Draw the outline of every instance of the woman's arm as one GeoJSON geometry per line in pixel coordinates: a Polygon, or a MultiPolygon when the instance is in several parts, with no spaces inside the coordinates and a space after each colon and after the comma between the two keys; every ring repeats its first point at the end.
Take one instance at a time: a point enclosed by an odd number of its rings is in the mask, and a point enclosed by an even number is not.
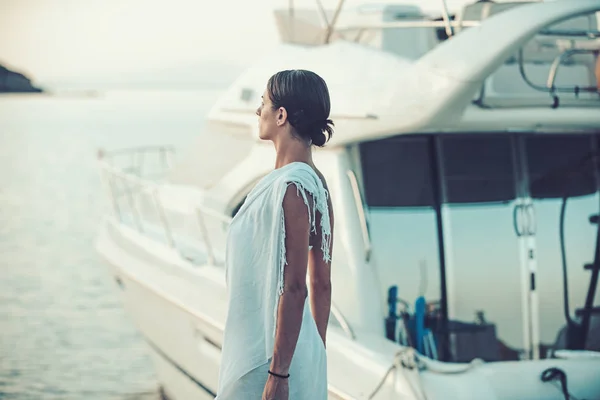
{"type": "MultiPolygon", "coordinates": [[[[311,243],[313,247],[309,255],[309,264],[308,264],[310,280],[310,300],[311,310],[319,333],[326,347],[326,333],[330,314],[331,302],[331,266],[329,261],[323,260],[323,253],[321,248],[322,238],[322,231],[319,229],[321,216],[318,213],[316,224],[318,233],[311,237],[311,243]]],[[[334,222],[332,206],[330,199],[328,199],[329,218],[330,218],[332,239],[331,244],[333,246],[333,234],[334,222]]],[[[332,254],[332,249],[329,249],[329,254],[332,254]]]]}
{"type": "Polygon", "coordinates": [[[290,184],[287,189],[283,201],[283,210],[285,218],[285,226],[286,236],[285,240],[287,264],[285,268],[284,279],[284,290],[279,302],[274,352],[270,367],[271,372],[287,375],[296,346],[302,321],[302,316],[307,294],[306,280],[308,257],[308,251],[310,230],[308,209],[302,197],[298,195],[296,185],[290,184]]]}

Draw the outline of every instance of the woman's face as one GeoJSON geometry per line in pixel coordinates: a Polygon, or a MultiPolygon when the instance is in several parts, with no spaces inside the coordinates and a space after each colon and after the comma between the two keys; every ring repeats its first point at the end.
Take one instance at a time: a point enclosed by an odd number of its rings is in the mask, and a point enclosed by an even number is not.
{"type": "Polygon", "coordinates": [[[273,109],[273,105],[269,95],[268,90],[265,90],[263,94],[261,104],[257,110],[259,129],[259,137],[263,140],[273,140],[278,130],[278,128],[282,126],[285,120],[284,115],[286,110],[282,108],[277,109],[273,109]]]}

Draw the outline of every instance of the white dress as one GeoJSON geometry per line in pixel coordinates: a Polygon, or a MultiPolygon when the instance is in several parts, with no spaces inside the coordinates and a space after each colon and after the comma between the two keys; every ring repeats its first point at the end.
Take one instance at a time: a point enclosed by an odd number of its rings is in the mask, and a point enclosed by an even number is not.
{"type": "MultiPolygon", "coordinates": [[[[253,189],[231,223],[228,235],[226,257],[226,277],[229,300],[217,394],[217,400],[260,400],[268,376],[267,372],[273,353],[279,296],[283,293],[283,276],[286,264],[285,233],[285,222],[282,204],[287,187],[293,183],[297,188],[297,194],[303,197],[309,212],[309,223],[313,232],[321,228],[322,239],[321,249],[325,260],[330,261],[331,232],[326,191],[321,181],[312,168],[306,164],[295,162],[273,171],[266,175],[253,189]],[[317,211],[321,216],[319,227],[315,222],[317,211]]],[[[289,371],[289,400],[327,400],[327,365],[326,352],[311,312],[308,297],[305,303],[300,333],[289,371]]]]}

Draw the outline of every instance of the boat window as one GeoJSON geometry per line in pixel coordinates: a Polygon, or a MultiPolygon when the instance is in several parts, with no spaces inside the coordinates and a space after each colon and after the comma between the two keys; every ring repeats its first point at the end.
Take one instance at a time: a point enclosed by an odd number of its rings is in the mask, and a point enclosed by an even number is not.
{"type": "Polygon", "coordinates": [[[575,133],[473,133],[468,134],[407,135],[361,144],[360,149],[362,180],[370,237],[382,294],[396,285],[399,297],[412,306],[419,295],[424,297],[431,308],[440,300],[440,262],[445,261],[451,340],[451,359],[469,362],[474,357],[490,360],[517,360],[530,350],[525,341],[527,326],[523,318],[524,312],[523,271],[537,271],[529,282],[538,294],[541,349],[552,344],[564,323],[562,289],[563,255],[560,251],[560,219],[562,196],[569,195],[565,222],[565,258],[569,279],[570,315],[582,306],[589,282],[589,273],[582,266],[593,260],[596,242],[596,227],[588,223],[589,216],[598,213],[599,196],[596,183],[600,172],[596,155],[600,136],[575,133]],[[493,331],[492,346],[474,347],[471,333],[461,331],[465,324],[478,329],[483,325],[493,331]],[[435,203],[438,189],[443,202],[438,215],[435,203]],[[444,240],[444,258],[440,259],[439,238],[444,240]]]}
{"type": "Polygon", "coordinates": [[[431,163],[429,152],[429,141],[427,137],[400,137],[361,144],[361,152],[366,202],[371,207],[416,207],[433,206],[431,163]]]}
{"type": "MultiPolygon", "coordinates": [[[[516,197],[514,164],[511,137],[507,135],[473,134],[466,136],[454,135],[440,138],[444,181],[446,191],[445,202],[452,204],[482,203],[511,201],[516,197]]],[[[413,137],[407,136],[366,143],[361,146],[361,154],[366,202],[369,207],[430,207],[434,205],[433,164],[430,153],[430,140],[427,136],[413,137]]]]}
{"type": "Polygon", "coordinates": [[[452,135],[440,137],[443,178],[446,189],[445,203],[456,204],[503,202],[512,200],[516,197],[514,164],[513,159],[512,144],[510,136],[498,136],[485,134],[465,136],[452,135]]]}
{"type": "Polygon", "coordinates": [[[388,293],[389,287],[396,286],[399,298],[412,304],[418,296],[423,295],[429,300],[440,300],[440,283],[436,219],[434,207],[434,190],[431,155],[431,138],[425,135],[415,136],[403,135],[394,138],[360,144],[360,151],[364,192],[369,231],[373,252],[377,255],[378,273],[382,293],[388,293]]]}
{"type": "MultiPolygon", "coordinates": [[[[582,266],[593,261],[595,252],[597,227],[588,222],[590,216],[598,213],[599,199],[595,182],[597,171],[594,164],[596,160],[591,156],[597,151],[593,135],[565,134],[553,134],[551,135],[530,135],[524,138],[524,151],[527,161],[529,186],[535,212],[535,249],[537,265],[536,287],[540,304],[539,317],[541,343],[552,346],[555,342],[559,331],[565,324],[562,268],[566,267],[568,277],[569,301],[569,313],[573,316],[578,308],[583,307],[590,282],[590,273],[582,266]],[[564,266],[561,250],[561,214],[562,198],[565,194],[569,196],[565,209],[563,234],[565,251],[564,266]]],[[[596,294],[595,305],[600,301],[600,295],[596,294]]]]}
{"type": "Polygon", "coordinates": [[[445,189],[446,205],[443,210],[443,230],[445,239],[447,283],[450,318],[449,326],[451,338],[450,352],[453,361],[467,362],[476,357],[489,361],[519,358],[514,350],[522,347],[521,299],[518,291],[521,286],[520,259],[519,246],[513,225],[513,215],[517,197],[515,136],[507,134],[475,133],[469,134],[438,135],[441,172],[441,184],[445,189]],[[501,282],[501,290],[489,292],[492,282],[501,282]],[[511,350],[501,355],[498,339],[511,350]],[[477,344],[468,343],[476,338],[477,344]]]}
{"type": "Polygon", "coordinates": [[[540,199],[545,198],[562,198],[565,194],[570,197],[588,195],[596,192],[595,175],[593,145],[591,135],[574,135],[532,135],[525,138],[525,149],[527,160],[530,193],[531,197],[540,199]]]}

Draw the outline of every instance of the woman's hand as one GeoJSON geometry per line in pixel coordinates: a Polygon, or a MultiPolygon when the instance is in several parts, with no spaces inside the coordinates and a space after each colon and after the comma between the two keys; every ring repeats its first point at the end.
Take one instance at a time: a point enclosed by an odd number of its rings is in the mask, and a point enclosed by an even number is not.
{"type": "Polygon", "coordinates": [[[262,396],[262,400],[289,400],[289,388],[288,379],[279,378],[269,374],[262,396]]]}

